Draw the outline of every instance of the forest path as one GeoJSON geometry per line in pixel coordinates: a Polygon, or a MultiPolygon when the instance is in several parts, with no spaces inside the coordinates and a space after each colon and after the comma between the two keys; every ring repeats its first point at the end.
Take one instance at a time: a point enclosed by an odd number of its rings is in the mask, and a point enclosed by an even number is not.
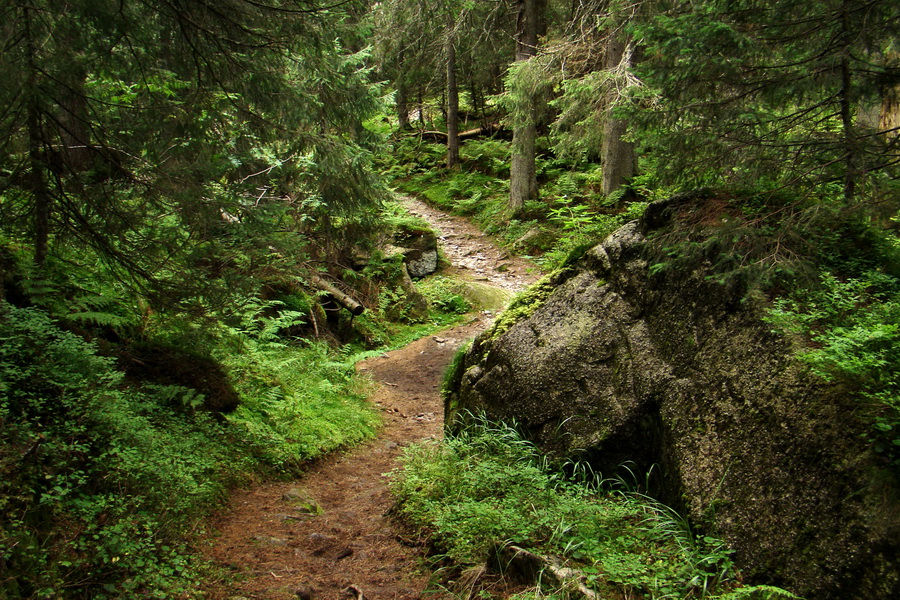
{"type": "MultiPolygon", "coordinates": [[[[481,313],[467,323],[421,339],[405,347],[362,362],[356,367],[374,380],[370,401],[384,413],[384,426],[377,438],[343,453],[336,453],[315,462],[304,476],[296,481],[267,483],[234,492],[227,507],[213,524],[216,533],[206,554],[211,560],[233,571],[237,577],[206,591],[211,600],[333,600],[363,597],[368,600],[409,600],[421,598],[430,574],[421,567],[422,547],[404,537],[403,527],[390,513],[393,504],[385,474],[397,467],[404,445],[443,436],[443,408],[439,392],[441,376],[458,348],[488,325],[488,317],[481,313]]],[[[537,279],[534,267],[523,260],[509,256],[465,219],[448,215],[408,197],[403,200],[409,210],[428,221],[440,232],[439,243],[452,266],[443,273],[515,292],[537,279]]],[[[430,593],[427,597],[438,600],[442,595],[430,593]]]]}

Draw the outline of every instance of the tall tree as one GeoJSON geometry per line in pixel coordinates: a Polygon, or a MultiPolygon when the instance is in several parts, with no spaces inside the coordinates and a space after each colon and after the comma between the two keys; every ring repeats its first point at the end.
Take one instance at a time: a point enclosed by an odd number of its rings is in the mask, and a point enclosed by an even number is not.
{"type": "Polygon", "coordinates": [[[857,117],[865,107],[880,105],[884,92],[897,82],[898,72],[887,52],[900,34],[900,6],[892,0],[825,0],[813,3],[796,0],[708,0],[701,2],[681,0],[660,5],[666,10],[650,16],[633,30],[648,48],[638,69],[644,82],[658,93],[649,99],[655,110],[634,113],[643,123],[642,140],[667,158],[659,164],[666,181],[690,185],[728,184],[803,189],[822,198],[838,198],[846,205],[870,196],[875,189],[890,182],[890,173],[900,162],[897,146],[888,142],[890,129],[874,127],[857,117]]]}
{"type": "MultiPolygon", "coordinates": [[[[536,177],[535,148],[537,125],[537,115],[536,98],[527,97],[531,91],[527,89],[511,90],[514,94],[524,94],[525,110],[515,119],[510,170],[510,190],[509,207],[514,212],[520,211],[526,202],[538,198],[538,189],[536,177]]],[[[528,61],[537,54],[539,36],[545,33],[546,22],[545,18],[546,0],[517,0],[516,53],[516,62],[528,61]]]]}
{"type": "MultiPolygon", "coordinates": [[[[486,73],[500,71],[496,41],[508,37],[503,28],[501,4],[477,3],[461,0],[452,1],[420,0],[413,3],[399,0],[378,3],[373,9],[372,21],[374,25],[376,54],[381,73],[390,79],[395,89],[399,124],[402,128],[408,121],[408,102],[411,95],[441,97],[446,118],[448,155],[447,163],[451,168],[459,163],[459,97],[467,78],[473,104],[480,100],[483,108],[486,93],[480,86],[490,86],[490,78],[486,73]],[[491,50],[480,55],[480,48],[491,50]]],[[[508,57],[503,57],[503,65],[508,57]]]]}
{"type": "Polygon", "coordinates": [[[628,121],[616,112],[620,103],[627,100],[632,79],[632,73],[636,60],[637,45],[625,29],[625,25],[634,15],[639,6],[639,2],[631,2],[624,9],[617,6],[611,7],[609,17],[604,20],[606,24],[604,52],[604,66],[607,76],[607,80],[612,84],[607,86],[605,102],[604,128],[602,138],[601,160],[602,168],[602,193],[607,197],[627,185],[637,172],[637,160],[635,143],[627,137],[629,130],[628,121]]]}
{"type": "Polygon", "coordinates": [[[446,79],[447,97],[447,145],[448,149],[447,166],[452,169],[457,167],[460,161],[459,118],[459,90],[457,77],[456,39],[455,28],[451,28],[448,32],[445,46],[446,50],[446,67],[447,75],[446,79]]]}
{"type": "Polygon", "coordinates": [[[186,3],[174,0],[13,0],[0,9],[0,39],[4,49],[0,57],[0,185],[2,225],[10,236],[21,239],[26,232],[39,265],[67,244],[94,250],[122,278],[143,286],[171,274],[173,257],[188,255],[222,225],[222,211],[237,217],[238,225],[246,225],[267,214],[274,231],[284,228],[288,217],[340,231],[334,218],[376,199],[378,188],[364,161],[367,135],[359,121],[378,107],[377,95],[360,66],[364,57],[350,55],[340,47],[339,15],[320,11],[316,2],[234,0],[186,3]]]}

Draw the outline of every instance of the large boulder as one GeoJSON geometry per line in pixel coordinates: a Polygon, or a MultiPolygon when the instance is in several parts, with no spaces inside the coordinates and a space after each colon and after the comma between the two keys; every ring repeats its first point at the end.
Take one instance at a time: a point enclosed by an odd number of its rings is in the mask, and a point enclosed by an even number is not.
{"type": "Polygon", "coordinates": [[[627,461],[646,471],[657,464],[662,475],[656,490],[663,500],[684,511],[695,525],[726,540],[735,550],[735,560],[749,581],[779,585],[810,599],[900,598],[900,497],[894,475],[884,470],[864,439],[868,425],[861,421],[859,401],[838,386],[816,379],[796,359],[792,345],[761,320],[762,301],[749,298],[739,276],[723,283],[710,276],[708,261],[699,259],[693,268],[651,269],[648,257],[659,251],[648,237],[685,198],[651,206],[643,222],[629,223],[588,252],[578,264],[540,283],[474,342],[452,377],[446,407],[448,424],[465,411],[482,412],[492,419],[517,422],[544,450],[585,458],[607,475],[627,461]]]}

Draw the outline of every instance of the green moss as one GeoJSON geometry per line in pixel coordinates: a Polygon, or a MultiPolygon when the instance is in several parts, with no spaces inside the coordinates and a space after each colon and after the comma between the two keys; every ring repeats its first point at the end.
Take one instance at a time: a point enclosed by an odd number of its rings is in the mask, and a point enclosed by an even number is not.
{"type": "Polygon", "coordinates": [[[459,348],[444,374],[441,389],[442,397],[447,401],[455,389],[458,389],[462,376],[466,353],[471,345],[471,341],[468,341],[459,348]]]}
{"type": "Polygon", "coordinates": [[[549,297],[561,282],[562,271],[556,271],[546,276],[516,296],[505,311],[497,318],[486,334],[486,339],[495,340],[508,331],[513,325],[528,317],[544,304],[549,297]]]}

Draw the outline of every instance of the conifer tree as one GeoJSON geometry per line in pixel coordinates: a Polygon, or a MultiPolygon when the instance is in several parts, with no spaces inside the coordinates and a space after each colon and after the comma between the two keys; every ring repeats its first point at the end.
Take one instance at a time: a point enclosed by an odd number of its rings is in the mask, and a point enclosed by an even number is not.
{"type": "Polygon", "coordinates": [[[900,33],[900,5],[891,0],[825,0],[813,3],[796,0],[706,0],[702,2],[677,1],[658,4],[665,10],[649,15],[633,30],[646,46],[645,59],[638,68],[641,78],[656,94],[645,99],[655,107],[649,111],[636,111],[634,117],[643,121],[642,142],[666,160],[659,162],[665,181],[693,186],[730,184],[775,189],[803,189],[822,198],[833,198],[846,205],[880,195],[876,191],[892,184],[890,174],[900,164],[900,151],[890,129],[865,115],[888,99],[900,73],[890,51],[900,33]]]}
{"type": "Polygon", "coordinates": [[[360,121],[379,107],[378,88],[372,85],[363,66],[364,57],[341,48],[340,15],[320,10],[318,2],[229,0],[186,3],[174,0],[68,0],[64,2],[12,0],[1,10],[0,37],[5,51],[0,56],[0,138],[0,216],[8,236],[30,241],[38,265],[66,244],[95,251],[123,279],[144,287],[171,275],[175,257],[187,257],[225,228],[222,215],[230,215],[230,231],[266,222],[273,233],[288,227],[310,231],[310,223],[336,236],[345,227],[337,220],[378,199],[379,187],[367,166],[365,145],[372,141],[360,121]]]}
{"type": "MultiPolygon", "coordinates": [[[[524,98],[525,110],[516,119],[513,132],[512,154],[510,170],[510,190],[509,207],[514,213],[521,210],[527,201],[536,199],[538,195],[535,158],[535,143],[537,132],[537,98],[524,98]]],[[[518,0],[517,5],[516,48],[516,62],[528,61],[537,54],[539,36],[546,33],[546,0],[518,0]]],[[[525,94],[530,94],[526,87],[525,94]]]]}

